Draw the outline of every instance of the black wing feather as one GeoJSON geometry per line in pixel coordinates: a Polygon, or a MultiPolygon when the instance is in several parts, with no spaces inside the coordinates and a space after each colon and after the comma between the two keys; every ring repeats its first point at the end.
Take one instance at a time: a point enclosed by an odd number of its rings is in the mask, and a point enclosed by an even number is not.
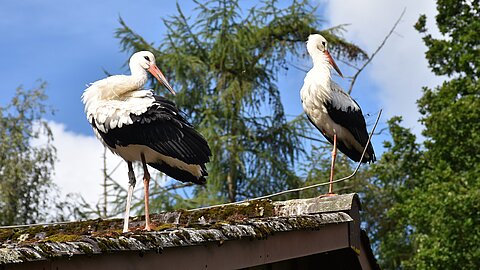
{"type": "MultiPolygon", "coordinates": [[[[326,103],[325,106],[327,110],[328,114],[333,121],[349,130],[355,139],[364,147],[366,145],[369,136],[366,127],[366,123],[362,113],[361,109],[356,110],[350,106],[348,106],[346,111],[334,107],[332,103],[326,103]]],[[[337,142],[338,148],[350,158],[355,161],[359,161],[362,153],[355,150],[347,147],[341,142],[337,142]]],[[[364,163],[372,161],[373,163],[376,159],[373,148],[371,142],[368,145],[366,153],[368,153],[369,158],[368,159],[364,157],[362,161],[364,163]]],[[[332,139],[325,136],[331,143],[333,143],[332,139]]],[[[355,100],[351,99],[357,105],[359,109],[360,107],[355,100]]]]}
{"type": "Polygon", "coordinates": [[[197,164],[202,165],[210,161],[211,151],[206,140],[193,127],[183,116],[173,102],[159,96],[155,96],[155,102],[150,106],[146,112],[141,115],[130,114],[133,124],[123,126],[122,128],[114,128],[105,133],[97,129],[106,144],[113,148],[117,145],[122,146],[127,146],[131,144],[145,145],[158,152],[164,155],[178,159],[188,164],[197,164]]]}

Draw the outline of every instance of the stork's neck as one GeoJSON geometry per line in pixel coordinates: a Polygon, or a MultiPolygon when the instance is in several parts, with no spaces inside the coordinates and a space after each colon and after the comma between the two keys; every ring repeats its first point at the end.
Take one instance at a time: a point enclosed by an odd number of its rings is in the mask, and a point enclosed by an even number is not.
{"type": "Polygon", "coordinates": [[[147,81],[148,77],[146,70],[139,65],[130,65],[131,75],[116,75],[94,82],[87,88],[82,96],[82,98],[87,107],[93,102],[100,100],[123,100],[128,97],[134,95],[136,91],[141,90],[147,81]]]}
{"type": "Polygon", "coordinates": [[[331,72],[332,66],[329,61],[327,57],[324,53],[317,50],[310,52],[313,62],[313,67],[311,71],[310,71],[315,79],[316,83],[328,88],[330,87],[331,79],[331,72]]]}
{"type": "Polygon", "coordinates": [[[136,90],[138,90],[142,88],[144,86],[148,79],[148,75],[146,70],[144,68],[137,64],[134,64],[130,63],[130,67],[131,75],[130,75],[132,82],[136,88],[136,90]]]}

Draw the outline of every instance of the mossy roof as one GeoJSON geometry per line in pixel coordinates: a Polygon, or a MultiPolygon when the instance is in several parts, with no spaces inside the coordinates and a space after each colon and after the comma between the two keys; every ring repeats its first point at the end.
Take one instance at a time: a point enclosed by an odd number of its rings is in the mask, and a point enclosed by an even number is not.
{"type": "Polygon", "coordinates": [[[209,242],[221,242],[242,239],[263,239],[274,233],[301,230],[317,230],[328,224],[334,224],[350,222],[354,219],[346,213],[351,209],[353,203],[358,203],[358,196],[354,194],[348,194],[331,197],[323,197],[275,202],[268,200],[251,201],[246,203],[193,210],[181,210],[150,215],[155,228],[150,232],[142,231],[144,217],[138,217],[132,218],[130,224],[131,232],[121,233],[123,219],[100,219],[57,224],[22,226],[12,226],[0,228],[0,264],[20,263],[25,262],[75,256],[108,253],[120,251],[155,251],[160,253],[162,249],[186,246],[199,245],[209,242]]]}

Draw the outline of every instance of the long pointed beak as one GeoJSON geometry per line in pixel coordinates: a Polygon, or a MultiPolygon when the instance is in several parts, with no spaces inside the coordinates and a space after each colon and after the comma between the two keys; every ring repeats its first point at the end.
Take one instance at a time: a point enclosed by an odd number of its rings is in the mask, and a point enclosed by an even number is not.
{"type": "Polygon", "coordinates": [[[326,55],[329,61],[332,66],[343,79],[343,75],[335,62],[330,54],[326,49],[324,53],[326,55]]]}
{"type": "Polygon", "coordinates": [[[176,95],[176,93],[168,82],[164,75],[163,74],[158,67],[154,64],[152,64],[148,69],[149,72],[160,82],[174,95],[176,95]]]}

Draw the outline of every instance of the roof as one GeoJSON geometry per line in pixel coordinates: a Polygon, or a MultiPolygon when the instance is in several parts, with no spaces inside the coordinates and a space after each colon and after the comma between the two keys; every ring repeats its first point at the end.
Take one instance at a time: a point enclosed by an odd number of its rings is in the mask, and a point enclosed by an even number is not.
{"type": "Polygon", "coordinates": [[[34,263],[46,265],[54,269],[52,265],[69,262],[71,264],[77,260],[83,264],[90,262],[97,265],[100,258],[117,258],[109,263],[118,262],[120,269],[126,265],[119,262],[131,255],[128,264],[141,257],[140,263],[159,260],[166,265],[169,257],[182,256],[193,256],[191,260],[174,260],[176,268],[181,263],[202,263],[210,269],[231,268],[244,268],[267,263],[276,263],[290,259],[321,254],[331,254],[335,251],[341,251],[354,259],[353,263],[365,269],[362,264],[376,266],[366,235],[361,233],[359,214],[360,206],[357,194],[348,194],[329,197],[322,197],[274,202],[267,200],[251,201],[246,203],[193,210],[181,210],[150,215],[155,228],[152,232],[142,231],[144,220],[143,216],[131,219],[130,226],[133,232],[121,233],[123,219],[100,219],[49,225],[17,226],[0,228],[0,263],[12,267],[27,263],[30,267],[34,263]],[[194,254],[205,254],[194,261],[194,254]]]}

